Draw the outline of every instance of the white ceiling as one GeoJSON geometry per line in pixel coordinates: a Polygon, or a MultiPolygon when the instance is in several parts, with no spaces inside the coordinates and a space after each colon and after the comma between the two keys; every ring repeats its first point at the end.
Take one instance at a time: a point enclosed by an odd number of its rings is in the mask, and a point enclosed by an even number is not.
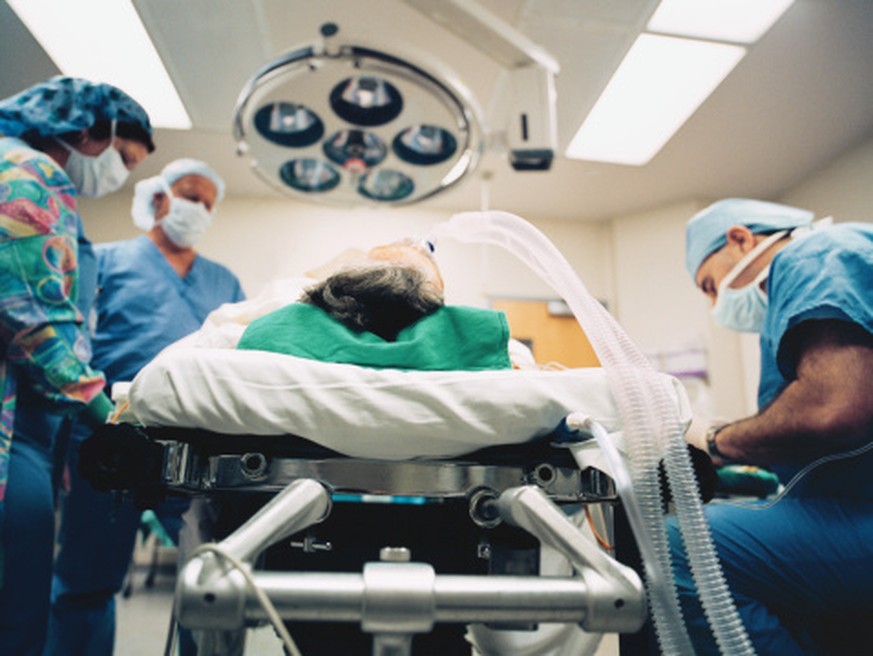
{"type": "MultiPolygon", "coordinates": [[[[498,153],[486,154],[476,172],[491,172],[490,206],[530,217],[596,220],[680,200],[738,195],[774,198],[842,153],[873,135],[873,0],[798,0],[659,154],[645,167],[632,167],[557,159],[549,172],[515,172],[498,153]]],[[[231,194],[280,196],[249,170],[245,161],[236,156],[230,122],[242,85],[268,60],[290,49],[317,41],[323,22],[339,24],[339,42],[371,47],[409,59],[434,72],[451,76],[467,87],[487,117],[500,67],[494,60],[399,0],[134,0],[195,124],[193,131],[157,131],[158,151],[136,173],[133,180],[156,173],[165,162],[187,155],[210,161],[226,179],[231,194]]],[[[656,6],[658,0],[478,0],[480,4],[553,54],[562,68],[556,80],[559,150],[565,146],[656,6]]],[[[0,98],[59,72],[4,2],[0,6],[0,98]]],[[[478,208],[482,197],[481,175],[473,175],[441,195],[422,203],[422,207],[456,210],[478,208]]]]}

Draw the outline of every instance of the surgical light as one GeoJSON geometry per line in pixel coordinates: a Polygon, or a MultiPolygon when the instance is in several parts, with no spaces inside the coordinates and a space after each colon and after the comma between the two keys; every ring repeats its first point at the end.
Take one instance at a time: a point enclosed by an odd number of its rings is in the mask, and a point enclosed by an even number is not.
{"type": "Polygon", "coordinates": [[[332,161],[342,166],[355,164],[368,168],[379,164],[386,158],[388,149],[384,142],[377,136],[370,132],[366,132],[356,129],[351,129],[338,132],[323,143],[325,155],[332,161]]]}
{"type": "Polygon", "coordinates": [[[340,175],[336,168],[325,162],[315,159],[304,158],[287,161],[281,168],[279,174],[281,179],[292,188],[304,193],[329,191],[335,188],[340,182],[340,175]]]}
{"type": "Polygon", "coordinates": [[[354,124],[369,126],[376,126],[388,123],[399,115],[403,107],[403,99],[396,87],[380,77],[366,76],[357,76],[343,81],[334,88],[330,96],[330,105],[337,115],[354,124]]]}
{"type": "Polygon", "coordinates": [[[313,113],[304,106],[280,102],[263,106],[254,116],[254,124],[258,131],[263,137],[276,144],[291,147],[304,147],[317,142],[324,135],[324,126],[321,120],[313,113]]]}
{"type": "Polygon", "coordinates": [[[372,171],[364,175],[360,185],[360,190],[363,195],[374,200],[387,201],[403,200],[409,197],[415,189],[413,180],[399,171],[383,169],[378,171],[372,171]]]}
{"type": "Polygon", "coordinates": [[[425,199],[450,187],[476,166],[484,141],[476,112],[467,99],[466,91],[408,61],[373,49],[332,43],[337,28],[331,23],[322,27],[324,42],[290,51],[266,65],[250,79],[240,95],[234,118],[234,132],[240,154],[249,157],[254,171],[278,190],[306,200],[339,204],[405,204],[425,199]]]}
{"type": "Polygon", "coordinates": [[[437,126],[423,125],[408,128],[395,137],[393,145],[394,150],[401,159],[416,164],[426,165],[439,163],[452,156],[457,148],[456,140],[449,132],[437,126]]]}

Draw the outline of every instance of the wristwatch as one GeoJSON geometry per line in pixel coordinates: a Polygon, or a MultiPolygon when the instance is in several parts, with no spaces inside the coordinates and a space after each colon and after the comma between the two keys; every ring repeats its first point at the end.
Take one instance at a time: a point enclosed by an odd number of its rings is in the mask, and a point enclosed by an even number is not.
{"type": "Polygon", "coordinates": [[[716,424],[708,428],[705,438],[706,449],[711,458],[718,459],[724,462],[730,462],[730,459],[718,450],[716,439],[717,433],[728,424],[716,424]]]}

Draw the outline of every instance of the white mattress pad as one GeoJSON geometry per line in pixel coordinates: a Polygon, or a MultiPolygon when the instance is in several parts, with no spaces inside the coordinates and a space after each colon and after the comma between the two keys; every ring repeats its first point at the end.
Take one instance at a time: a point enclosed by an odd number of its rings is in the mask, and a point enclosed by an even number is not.
{"type": "MultiPolygon", "coordinates": [[[[143,425],[198,428],[231,435],[298,435],[348,456],[389,460],[455,457],[486,447],[521,443],[548,434],[571,412],[583,412],[614,434],[620,447],[620,419],[602,368],[558,370],[511,370],[464,372],[434,372],[369,369],[352,365],[325,363],[279,354],[221,348],[168,348],[137,375],[129,391],[130,410],[143,425]]],[[[680,382],[673,380],[677,406],[684,419],[691,416],[680,382]]]]}

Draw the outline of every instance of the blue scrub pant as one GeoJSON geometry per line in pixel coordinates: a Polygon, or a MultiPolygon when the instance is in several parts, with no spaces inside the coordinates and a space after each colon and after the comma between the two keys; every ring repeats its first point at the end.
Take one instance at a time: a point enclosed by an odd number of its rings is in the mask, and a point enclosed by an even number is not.
{"type": "MultiPolygon", "coordinates": [[[[115,595],[121,591],[130,564],[141,515],[130,496],[96,491],[78,475],[78,464],[80,439],[70,440],[68,459],[71,481],[69,494],[63,497],[59,546],[51,588],[51,612],[45,656],[112,656],[115,632],[115,595]]],[[[172,538],[177,541],[182,515],[190,504],[190,499],[172,498],[157,508],[156,512],[172,538]]]]}
{"type": "Polygon", "coordinates": [[[34,445],[18,439],[12,439],[2,532],[4,581],[0,593],[0,653],[18,656],[39,656],[42,652],[48,618],[54,530],[54,504],[52,488],[52,455],[49,445],[34,445]]]}
{"type": "MultiPolygon", "coordinates": [[[[785,656],[841,653],[834,650],[833,636],[826,635],[829,625],[845,616],[873,616],[873,501],[862,499],[796,498],[787,496],[771,507],[756,509],[728,503],[714,503],[707,506],[706,511],[725,576],[744,625],[759,656],[785,656]]],[[[719,654],[699,603],[675,518],[669,518],[668,532],[679,596],[689,633],[698,655],[719,654]]]]}

